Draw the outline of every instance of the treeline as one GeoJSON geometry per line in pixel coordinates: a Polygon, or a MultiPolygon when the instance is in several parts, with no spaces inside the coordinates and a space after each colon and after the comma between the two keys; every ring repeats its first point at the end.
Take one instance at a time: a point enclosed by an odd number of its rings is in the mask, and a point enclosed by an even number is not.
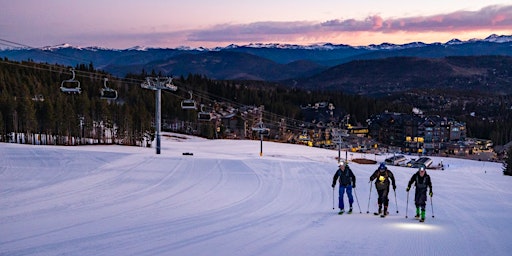
{"type": "MultiPolygon", "coordinates": [[[[61,82],[71,77],[70,67],[26,62],[13,62],[5,59],[0,61],[0,141],[7,141],[9,134],[15,133],[34,134],[47,134],[60,137],[91,138],[104,143],[116,143],[128,145],[139,145],[145,138],[150,140],[154,133],[155,93],[150,90],[142,89],[140,85],[148,76],[155,77],[163,74],[143,71],[139,74],[130,74],[123,78],[115,78],[101,71],[95,70],[92,64],[84,64],[76,66],[76,79],[81,82],[82,94],[65,94],[60,91],[61,82]],[[118,97],[115,101],[100,99],[100,94],[105,76],[109,79],[108,86],[118,91],[118,97]],[[114,129],[111,140],[105,140],[114,129]]],[[[281,118],[304,120],[300,106],[320,102],[327,102],[335,104],[337,116],[342,117],[346,114],[350,114],[350,123],[364,125],[370,116],[387,110],[396,112],[409,113],[413,106],[384,99],[374,99],[337,92],[308,91],[260,81],[222,81],[212,80],[200,75],[189,75],[185,77],[177,77],[172,80],[179,90],[175,92],[162,92],[161,111],[163,123],[186,123],[197,128],[198,135],[210,138],[215,126],[204,122],[199,124],[196,111],[183,110],[180,105],[183,100],[190,97],[189,91],[196,102],[210,108],[216,104],[231,104],[235,106],[264,106],[267,120],[278,123],[281,118]]],[[[493,129],[488,133],[490,137],[479,137],[491,139],[497,144],[501,144],[510,139],[510,126],[501,122],[482,127],[481,121],[468,119],[467,124],[469,132],[477,134],[479,130],[493,129]]],[[[186,127],[182,127],[180,132],[187,132],[186,127]]]]}
{"type": "MultiPolygon", "coordinates": [[[[40,134],[53,135],[59,138],[93,138],[101,141],[106,135],[102,133],[106,130],[112,130],[116,126],[119,143],[133,145],[139,140],[145,131],[151,130],[151,115],[148,109],[152,103],[152,96],[133,89],[134,88],[114,83],[111,85],[122,92],[124,96],[123,100],[129,104],[110,102],[100,99],[100,91],[103,86],[103,78],[109,76],[103,72],[95,71],[92,65],[79,65],[75,67],[77,75],[76,79],[80,81],[82,94],[65,94],[60,91],[61,82],[72,77],[68,67],[26,62],[19,63],[2,60],[0,64],[0,127],[1,140],[6,141],[11,134],[40,134]],[[138,107],[129,107],[134,105],[138,107]],[[144,100],[148,101],[147,105],[144,100]]],[[[57,139],[55,143],[63,145],[67,142],[57,139]]]]}
{"type": "MultiPolygon", "coordinates": [[[[6,141],[10,133],[41,134],[49,134],[61,137],[92,138],[102,141],[105,131],[115,129],[116,133],[113,143],[135,145],[148,135],[154,133],[155,96],[153,91],[142,89],[139,84],[148,76],[162,76],[153,72],[148,73],[144,71],[139,74],[131,74],[122,79],[116,79],[103,72],[95,70],[92,64],[75,66],[76,80],[80,81],[82,94],[65,94],[60,91],[61,82],[71,78],[70,67],[26,62],[13,62],[5,59],[0,62],[0,132],[2,141],[6,141]],[[99,97],[104,77],[109,78],[108,86],[118,91],[119,98],[114,101],[107,101],[99,97]]],[[[242,105],[265,106],[265,111],[271,120],[278,122],[281,117],[302,120],[300,105],[314,104],[323,100],[335,104],[337,113],[350,113],[352,123],[364,123],[371,114],[387,109],[391,111],[408,111],[406,106],[395,107],[383,101],[367,99],[363,97],[329,92],[313,92],[287,88],[270,83],[249,81],[215,81],[199,75],[190,75],[186,77],[180,77],[173,80],[180,90],[174,93],[162,93],[162,122],[197,122],[196,112],[182,110],[180,106],[181,101],[189,97],[188,91],[201,92],[192,94],[195,101],[211,106],[213,102],[231,102],[242,105]]]]}
{"type": "Polygon", "coordinates": [[[488,139],[492,140],[495,145],[504,145],[512,141],[512,109],[505,109],[501,112],[502,114],[500,116],[494,119],[490,119],[478,117],[466,116],[459,116],[455,118],[466,123],[468,130],[468,137],[488,139]]]}
{"type": "MultiPolygon", "coordinates": [[[[430,115],[438,115],[444,117],[450,117],[462,122],[466,123],[468,137],[486,139],[490,139],[497,145],[504,145],[512,140],[512,99],[512,94],[503,94],[490,90],[485,92],[467,89],[467,90],[448,88],[449,89],[417,89],[408,91],[407,93],[399,94],[386,98],[398,104],[402,103],[406,105],[413,105],[424,111],[430,115]]],[[[505,87],[507,83],[503,80],[502,87],[505,87]]]]}

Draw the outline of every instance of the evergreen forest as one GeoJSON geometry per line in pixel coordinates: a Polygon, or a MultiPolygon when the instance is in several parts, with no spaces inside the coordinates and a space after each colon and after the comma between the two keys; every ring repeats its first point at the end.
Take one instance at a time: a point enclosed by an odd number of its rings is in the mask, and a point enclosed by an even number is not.
{"type": "MultiPolygon", "coordinates": [[[[30,61],[16,62],[3,59],[0,64],[0,141],[5,142],[20,134],[47,134],[56,138],[53,144],[70,144],[70,138],[74,138],[82,144],[82,138],[91,138],[100,143],[113,143],[127,145],[140,145],[143,140],[151,141],[155,131],[155,93],[140,86],[147,77],[160,77],[164,75],[143,70],[138,74],[130,74],[123,78],[118,78],[94,68],[93,64],[81,64],[74,67],[76,79],[80,81],[81,94],[62,93],[59,89],[64,80],[71,78],[71,67],[38,63],[30,61]],[[115,89],[119,96],[114,100],[105,100],[100,97],[101,89],[105,87],[104,78],[108,78],[108,87],[115,89]]],[[[381,98],[368,98],[363,96],[345,94],[341,92],[304,90],[287,87],[274,83],[259,81],[227,81],[213,80],[203,76],[191,74],[185,77],[174,77],[173,82],[179,89],[174,92],[162,91],[161,110],[162,124],[187,123],[178,132],[191,132],[186,127],[194,127],[195,134],[212,139],[218,128],[212,123],[197,120],[197,112],[182,109],[180,105],[185,99],[192,98],[206,109],[211,109],[219,106],[239,108],[246,106],[264,106],[263,115],[267,123],[276,123],[283,119],[292,120],[297,123],[296,132],[300,132],[300,123],[306,121],[300,106],[322,102],[332,103],[336,108],[336,115],[341,118],[349,113],[351,124],[365,124],[367,119],[373,115],[387,111],[411,113],[412,105],[381,98]]],[[[480,138],[493,140],[495,144],[504,144],[512,139],[511,131],[510,112],[508,110],[509,119],[499,120],[492,122],[468,119],[464,120],[468,128],[468,137],[476,135],[480,138]]],[[[222,137],[222,131],[216,137],[222,137]]]]}

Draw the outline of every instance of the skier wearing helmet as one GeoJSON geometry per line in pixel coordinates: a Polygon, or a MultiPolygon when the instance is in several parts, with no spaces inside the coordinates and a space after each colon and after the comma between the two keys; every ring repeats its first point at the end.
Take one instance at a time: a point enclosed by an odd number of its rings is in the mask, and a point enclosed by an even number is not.
{"type": "Polygon", "coordinates": [[[389,214],[388,210],[389,201],[388,196],[389,192],[390,180],[394,191],[396,189],[396,185],[394,176],[392,172],[388,169],[384,163],[380,163],[379,167],[370,177],[370,183],[374,180],[378,195],[378,212],[373,213],[376,215],[380,215],[383,217],[389,214]]]}
{"type": "Polygon", "coordinates": [[[420,220],[420,222],[424,222],[425,218],[425,211],[427,196],[427,187],[430,191],[429,194],[431,197],[433,196],[431,179],[429,175],[427,174],[425,166],[420,166],[418,170],[411,178],[408,184],[406,191],[409,192],[411,186],[414,182],[416,187],[415,194],[415,199],[416,213],[415,218],[420,220]],[[420,214],[422,215],[420,219],[420,214]],[[421,212],[420,211],[421,208],[421,212]]]}
{"type": "Polygon", "coordinates": [[[343,214],[345,210],[344,209],[344,194],[346,190],[349,203],[349,209],[348,214],[352,213],[352,205],[354,201],[352,193],[352,189],[356,187],[356,178],[349,166],[343,162],[339,162],[339,167],[334,175],[332,183],[332,188],[334,189],[337,180],[339,179],[339,206],[340,210],[338,214],[343,214]]]}

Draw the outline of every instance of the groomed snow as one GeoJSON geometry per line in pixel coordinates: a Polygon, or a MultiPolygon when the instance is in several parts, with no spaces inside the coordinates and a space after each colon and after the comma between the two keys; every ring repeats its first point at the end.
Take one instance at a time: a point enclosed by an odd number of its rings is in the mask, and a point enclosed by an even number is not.
{"type": "MultiPolygon", "coordinates": [[[[510,255],[512,231],[512,177],[502,176],[502,164],[449,158],[434,158],[434,166],[443,161],[446,170],[429,170],[433,183],[433,212],[430,199],[427,203],[427,218],[424,224],[414,219],[413,192],[409,196],[407,218],[406,213],[407,198],[406,185],[415,169],[390,166],[397,179],[396,204],[394,193],[390,193],[390,217],[374,217],[377,195],[374,187],[370,192],[369,176],[378,166],[349,163],[357,178],[355,214],[339,216],[333,206],[332,178],[336,169],[337,151],[294,145],[263,142],[263,156],[259,155],[260,141],[208,140],[183,135],[167,134],[162,138],[161,154],[157,155],[154,148],[115,146],[94,146],[70,147],[0,144],[0,255],[220,255],[496,255],[510,255]],[[194,156],[185,156],[183,152],[191,152],[194,156]]],[[[363,157],[381,162],[388,156],[349,154],[348,159],[363,157]]]]}

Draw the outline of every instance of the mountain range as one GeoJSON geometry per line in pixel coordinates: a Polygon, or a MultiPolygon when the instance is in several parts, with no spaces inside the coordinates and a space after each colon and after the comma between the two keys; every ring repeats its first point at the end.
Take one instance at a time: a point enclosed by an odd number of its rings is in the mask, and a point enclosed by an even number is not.
{"type": "MultiPolygon", "coordinates": [[[[458,80],[460,76],[465,77],[486,74],[502,62],[509,64],[512,58],[512,35],[493,35],[483,39],[473,39],[466,41],[454,39],[444,43],[430,43],[415,42],[401,45],[387,43],[357,47],[340,44],[324,44],[304,46],[298,45],[268,44],[230,45],[226,47],[210,48],[153,48],[135,47],[123,50],[94,47],[79,48],[65,44],[53,47],[33,48],[12,48],[0,50],[0,56],[14,61],[31,60],[37,62],[75,66],[79,64],[93,64],[95,68],[103,70],[114,75],[122,77],[129,73],[139,74],[143,71],[157,73],[168,76],[178,76],[192,74],[200,74],[212,79],[227,80],[246,80],[279,81],[285,84],[307,88],[337,89],[341,86],[352,93],[359,93],[367,84],[377,83],[385,87],[383,91],[393,91],[403,82],[415,83],[419,80],[432,80],[433,75],[440,80],[445,76],[458,80]],[[452,56],[469,56],[478,67],[468,66],[466,60],[445,59],[452,56]],[[488,56],[494,60],[475,60],[474,56],[488,56]],[[402,77],[396,83],[392,80],[398,77],[402,77]],[[490,66],[484,66],[487,61],[490,66]],[[408,79],[401,79],[408,75],[408,79]]],[[[511,74],[502,74],[508,72],[501,69],[497,72],[508,77],[505,81],[510,81],[511,74]]]]}

